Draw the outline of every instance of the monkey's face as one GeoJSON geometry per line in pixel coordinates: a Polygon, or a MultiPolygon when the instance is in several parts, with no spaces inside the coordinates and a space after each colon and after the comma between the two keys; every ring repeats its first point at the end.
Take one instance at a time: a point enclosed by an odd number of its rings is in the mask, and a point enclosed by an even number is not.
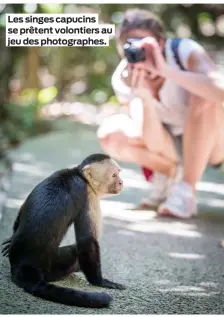
{"type": "Polygon", "coordinates": [[[105,160],[98,162],[94,163],[84,167],[83,171],[85,176],[96,193],[100,196],[115,195],[120,193],[123,188],[123,182],[120,177],[119,175],[120,171],[120,167],[119,166],[114,160],[110,159],[105,159],[105,160]]]}
{"type": "Polygon", "coordinates": [[[119,174],[120,170],[114,168],[114,169],[111,170],[110,173],[108,171],[107,180],[108,178],[107,190],[105,186],[106,192],[104,193],[110,195],[115,195],[120,193],[123,188],[123,182],[120,177],[119,174]]]}

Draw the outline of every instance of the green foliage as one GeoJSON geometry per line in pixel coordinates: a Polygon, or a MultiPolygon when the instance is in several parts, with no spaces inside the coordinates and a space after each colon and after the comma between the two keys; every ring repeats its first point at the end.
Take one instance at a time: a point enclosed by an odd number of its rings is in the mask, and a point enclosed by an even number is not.
{"type": "Polygon", "coordinates": [[[56,87],[47,87],[49,88],[41,89],[38,93],[37,98],[39,103],[42,104],[46,104],[51,102],[56,97],[58,92],[56,87]]]}
{"type": "Polygon", "coordinates": [[[51,125],[46,121],[38,119],[38,108],[36,104],[32,104],[25,106],[20,106],[13,104],[5,104],[1,106],[2,121],[0,128],[0,152],[11,144],[11,145],[15,145],[21,142],[29,136],[33,136],[39,133],[44,133],[50,131],[51,125]]]}
{"type": "Polygon", "coordinates": [[[39,7],[41,12],[50,14],[57,13],[63,13],[63,5],[61,4],[40,4],[39,7]]]}
{"type": "Polygon", "coordinates": [[[208,12],[203,12],[199,14],[198,17],[198,22],[199,24],[207,22],[210,22],[212,19],[212,15],[208,12]]]}
{"type": "Polygon", "coordinates": [[[20,93],[21,102],[24,106],[27,105],[28,105],[31,103],[36,103],[40,105],[48,104],[49,103],[57,97],[58,91],[56,87],[53,86],[51,87],[46,88],[42,89],[26,89],[22,90],[21,95],[20,93]]]}
{"type": "Polygon", "coordinates": [[[20,95],[21,102],[24,106],[28,106],[31,103],[35,103],[37,99],[38,89],[26,89],[22,90],[22,91],[20,95]]]}

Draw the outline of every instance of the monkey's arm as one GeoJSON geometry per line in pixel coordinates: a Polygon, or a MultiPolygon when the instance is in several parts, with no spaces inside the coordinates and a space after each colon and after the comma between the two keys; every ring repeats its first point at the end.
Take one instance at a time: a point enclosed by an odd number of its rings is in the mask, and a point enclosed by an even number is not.
{"type": "Polygon", "coordinates": [[[10,245],[11,245],[12,237],[11,237],[7,239],[2,242],[2,246],[5,246],[1,249],[3,250],[1,251],[3,256],[8,257],[9,253],[10,245]]]}
{"type": "MultiPolygon", "coordinates": [[[[2,246],[5,246],[2,249],[2,255],[6,257],[8,257],[9,253],[9,251],[11,243],[13,236],[12,234],[12,236],[9,238],[8,238],[2,242],[2,246]]],[[[19,225],[20,218],[21,212],[21,210],[20,210],[15,221],[13,225],[13,233],[14,234],[17,229],[19,225]]]]}
{"type": "Polygon", "coordinates": [[[96,236],[95,230],[96,224],[94,224],[90,216],[89,211],[86,207],[82,212],[79,212],[75,222],[75,228],[77,245],[79,262],[81,269],[85,275],[89,283],[98,286],[106,288],[121,289],[126,289],[123,285],[116,283],[110,281],[102,277],[100,255],[100,247],[98,242],[96,236]]]}

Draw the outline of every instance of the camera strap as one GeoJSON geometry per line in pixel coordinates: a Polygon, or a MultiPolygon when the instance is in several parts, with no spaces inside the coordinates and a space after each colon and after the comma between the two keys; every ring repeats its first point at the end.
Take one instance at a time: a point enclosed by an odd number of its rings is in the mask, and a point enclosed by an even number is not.
{"type": "Polygon", "coordinates": [[[171,48],[174,55],[175,60],[177,64],[178,65],[179,65],[182,70],[186,70],[185,69],[183,66],[179,57],[178,50],[179,45],[181,41],[182,40],[178,38],[175,38],[171,39],[171,48]]]}

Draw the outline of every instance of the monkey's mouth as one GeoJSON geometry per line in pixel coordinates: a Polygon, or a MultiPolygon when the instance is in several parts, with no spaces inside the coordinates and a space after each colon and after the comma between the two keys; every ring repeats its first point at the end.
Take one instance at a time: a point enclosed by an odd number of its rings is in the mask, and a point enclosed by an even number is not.
{"type": "Polygon", "coordinates": [[[113,189],[111,192],[110,190],[110,195],[117,195],[121,192],[122,188],[117,188],[113,189]]]}
{"type": "Polygon", "coordinates": [[[115,189],[115,192],[118,194],[122,191],[123,187],[123,185],[120,185],[119,187],[115,189]]]}

